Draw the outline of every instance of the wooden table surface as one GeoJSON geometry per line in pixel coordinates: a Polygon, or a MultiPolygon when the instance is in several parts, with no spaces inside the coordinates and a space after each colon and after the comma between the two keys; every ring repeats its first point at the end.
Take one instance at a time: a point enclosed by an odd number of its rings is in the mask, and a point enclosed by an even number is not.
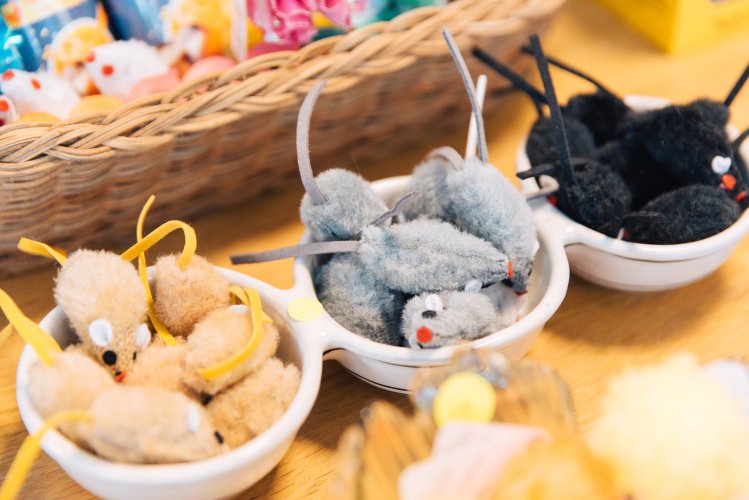
{"type": "MultiPolygon", "coordinates": [[[[583,429],[598,413],[598,402],[608,377],[624,366],[657,360],[670,353],[689,350],[706,359],[718,356],[749,356],[749,279],[749,238],[739,247],[722,268],[701,282],[676,291],[642,294],[609,291],[573,278],[564,302],[528,355],[556,367],[570,384],[583,429]]],[[[544,39],[546,51],[593,73],[619,94],[661,95],[680,102],[704,96],[722,99],[749,59],[749,35],[715,45],[692,55],[668,56],[660,52],[590,0],[571,0],[544,39]]],[[[326,496],[333,456],[342,430],[357,420],[360,410],[372,400],[385,399],[405,409],[411,405],[405,396],[388,393],[365,384],[331,362],[325,364],[319,399],[289,452],[276,469],[239,498],[321,498],[326,496]]],[[[303,230],[296,212],[302,189],[293,181],[287,191],[270,194],[223,212],[193,220],[199,239],[199,251],[216,264],[228,266],[228,255],[239,252],[264,249],[295,243],[303,230]]],[[[0,478],[4,476],[26,433],[15,405],[15,369],[23,343],[15,335],[0,350],[0,478]]],[[[529,102],[519,96],[485,120],[492,162],[508,174],[512,172],[515,150],[535,117],[529,102]]],[[[350,166],[370,180],[409,172],[422,156],[436,146],[448,144],[462,150],[466,131],[460,130],[446,137],[425,137],[424,143],[374,164],[358,164],[353,157],[350,166]]],[[[54,271],[50,268],[0,282],[27,314],[38,321],[53,305],[52,290],[54,271]]],[[[43,453],[28,476],[21,498],[91,498],[43,453]]],[[[279,288],[293,284],[289,260],[242,269],[279,288]]],[[[555,72],[555,81],[563,103],[571,93],[591,89],[583,81],[555,72]]],[[[742,130],[749,125],[749,88],[733,103],[733,123],[742,130]]],[[[176,238],[163,246],[168,250],[177,249],[176,238]]]]}

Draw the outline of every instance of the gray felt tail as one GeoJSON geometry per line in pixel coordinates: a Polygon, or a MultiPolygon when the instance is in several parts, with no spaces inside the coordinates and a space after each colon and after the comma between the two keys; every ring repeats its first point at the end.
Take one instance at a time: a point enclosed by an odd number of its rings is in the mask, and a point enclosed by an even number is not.
{"type": "Polygon", "coordinates": [[[315,85],[305,98],[299,112],[297,124],[297,135],[296,140],[298,164],[300,176],[305,189],[311,198],[314,205],[321,205],[327,202],[324,196],[314,181],[314,176],[311,165],[309,145],[309,136],[311,117],[314,106],[321,92],[327,83],[324,80],[315,85]]]}
{"type": "Polygon", "coordinates": [[[407,193],[398,199],[390,210],[386,211],[368,225],[372,225],[379,226],[399,213],[402,209],[403,204],[410,199],[416,196],[420,196],[421,192],[417,191],[413,191],[407,193]]]}
{"type": "Polygon", "coordinates": [[[450,32],[447,28],[443,28],[442,34],[448,46],[450,52],[457,66],[469,97],[475,119],[478,135],[478,143],[479,157],[483,164],[488,164],[488,159],[487,143],[486,139],[481,108],[478,103],[477,93],[464,59],[458,48],[456,43],[450,32]]]}
{"type": "Polygon", "coordinates": [[[327,242],[316,242],[281,248],[262,252],[234,255],[229,258],[234,265],[241,264],[259,263],[278,260],[295,257],[336,253],[352,253],[358,251],[360,241],[329,241],[327,242]]]}

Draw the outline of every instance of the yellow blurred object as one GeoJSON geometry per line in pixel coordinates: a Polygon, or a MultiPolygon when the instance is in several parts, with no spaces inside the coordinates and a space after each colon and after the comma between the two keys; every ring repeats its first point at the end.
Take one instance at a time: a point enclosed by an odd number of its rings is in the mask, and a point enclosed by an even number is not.
{"type": "Polygon", "coordinates": [[[67,68],[84,62],[93,48],[114,41],[105,25],[98,20],[89,18],[80,18],[69,23],[55,36],[53,44],[49,46],[46,56],[54,68],[56,73],[60,74],[67,68]]]}
{"type": "Polygon", "coordinates": [[[749,0],[597,0],[636,30],[664,50],[671,53],[685,52],[705,46],[713,42],[743,33],[749,34],[749,0]]]}
{"type": "Polygon", "coordinates": [[[14,124],[19,123],[47,123],[52,124],[60,122],[60,119],[50,114],[41,112],[32,112],[21,115],[18,119],[13,122],[14,124]]]}
{"type": "Polygon", "coordinates": [[[223,0],[208,2],[201,0],[177,0],[171,2],[163,9],[162,14],[165,24],[165,28],[170,36],[174,36],[182,30],[195,26],[201,29],[205,37],[202,52],[203,57],[228,53],[231,31],[231,0],[223,0]]]}
{"type": "Polygon", "coordinates": [[[111,96],[101,95],[84,96],[72,109],[70,113],[70,117],[74,117],[87,112],[96,111],[110,112],[122,106],[123,102],[111,96]]]}
{"type": "Polygon", "coordinates": [[[583,499],[616,500],[627,497],[622,492],[617,490],[614,484],[612,472],[607,464],[594,456],[580,439],[570,436],[548,441],[537,442],[511,460],[503,471],[494,500],[526,499],[531,500],[574,500],[583,499]]]}
{"type": "Polygon", "coordinates": [[[320,12],[312,12],[312,18],[313,24],[317,29],[324,28],[331,28],[336,27],[335,23],[334,23],[320,12]]]}

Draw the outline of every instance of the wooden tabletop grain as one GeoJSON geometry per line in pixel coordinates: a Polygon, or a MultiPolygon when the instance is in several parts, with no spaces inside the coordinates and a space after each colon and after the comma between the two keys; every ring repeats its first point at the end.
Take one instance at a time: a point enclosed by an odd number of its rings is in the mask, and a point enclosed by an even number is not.
{"type": "MultiPolygon", "coordinates": [[[[566,299],[528,355],[556,367],[571,385],[578,416],[584,428],[598,413],[598,401],[608,377],[626,365],[654,361],[672,352],[691,351],[703,358],[749,355],[749,239],[743,242],[720,270],[697,284],[670,292],[640,294],[609,291],[573,278],[566,299]]],[[[668,56],[660,52],[590,0],[571,0],[544,39],[546,50],[593,73],[617,93],[665,96],[680,103],[701,96],[722,99],[749,59],[749,34],[688,55],[668,56]]],[[[385,399],[403,408],[411,407],[406,397],[378,390],[354,378],[333,362],[325,363],[320,396],[291,449],[276,469],[238,498],[325,498],[333,457],[341,431],[356,420],[362,408],[375,399],[385,399]]],[[[228,255],[295,243],[303,230],[296,212],[302,189],[293,180],[285,191],[266,195],[226,211],[192,220],[199,237],[199,251],[217,265],[229,266],[228,255]]],[[[26,433],[15,405],[15,369],[23,343],[15,335],[0,350],[0,479],[5,474],[26,433]]],[[[485,120],[492,162],[510,175],[516,148],[535,117],[529,102],[519,95],[485,120]]],[[[465,138],[465,129],[437,138],[425,133],[424,143],[373,164],[358,164],[354,157],[348,166],[370,179],[408,173],[423,155],[436,146],[448,144],[462,150],[465,138]]],[[[0,284],[32,318],[39,320],[53,306],[52,289],[54,272],[51,268],[4,280],[0,284]]],[[[92,498],[43,453],[29,475],[21,498],[92,498]]],[[[293,284],[289,260],[242,269],[279,288],[293,284]]],[[[555,80],[562,103],[570,94],[591,88],[574,77],[555,72],[555,80]]],[[[749,89],[734,102],[732,122],[741,130],[749,126],[749,89]]],[[[176,238],[165,245],[165,251],[177,250],[176,238]]]]}

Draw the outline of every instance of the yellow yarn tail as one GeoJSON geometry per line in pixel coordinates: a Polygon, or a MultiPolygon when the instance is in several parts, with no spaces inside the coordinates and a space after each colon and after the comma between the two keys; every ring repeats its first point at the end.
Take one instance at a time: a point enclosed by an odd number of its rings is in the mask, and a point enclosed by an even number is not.
{"type": "MultiPolygon", "coordinates": [[[[0,308],[8,319],[11,325],[21,336],[36,352],[41,361],[48,366],[52,364],[55,355],[63,350],[60,347],[51,335],[47,334],[40,326],[24,315],[13,300],[4,290],[0,289],[0,308]]],[[[7,326],[0,335],[4,339],[10,334],[7,326]]]]}
{"type": "Polygon", "coordinates": [[[32,465],[40,453],[42,440],[47,431],[58,426],[63,423],[76,421],[80,422],[85,421],[90,421],[94,418],[90,413],[79,411],[60,412],[46,419],[40,430],[26,438],[22,444],[0,488],[0,500],[12,500],[16,498],[32,465]]]}
{"type": "Polygon", "coordinates": [[[124,260],[131,261],[160,241],[169,234],[177,230],[181,230],[184,232],[185,240],[182,253],[177,263],[181,270],[185,270],[189,264],[196,251],[197,245],[197,240],[195,232],[193,228],[184,222],[176,220],[170,220],[155,229],[142,239],[125,251],[121,256],[124,260]]]}
{"type": "MultiPolygon", "coordinates": [[[[148,316],[155,330],[158,335],[166,345],[176,345],[177,343],[175,339],[157,316],[155,311],[153,298],[147,274],[146,255],[145,250],[138,255],[138,271],[140,279],[146,292],[148,309],[148,316]]],[[[137,222],[136,231],[137,242],[143,241],[143,228],[146,217],[155,200],[155,196],[151,195],[146,202],[140,214],[137,222]]]]}
{"type": "Polygon", "coordinates": [[[207,380],[213,380],[230,372],[250,357],[257,348],[262,338],[263,330],[264,314],[262,308],[262,303],[259,294],[253,289],[248,288],[243,290],[241,301],[250,308],[252,323],[252,334],[250,339],[244,347],[232,356],[210,367],[198,370],[198,373],[207,380]]]}
{"type": "Polygon", "coordinates": [[[67,259],[67,254],[65,250],[47,245],[48,244],[43,243],[23,237],[22,237],[17,244],[17,248],[23,252],[31,255],[35,255],[55,259],[60,265],[64,265],[67,259]]]}

